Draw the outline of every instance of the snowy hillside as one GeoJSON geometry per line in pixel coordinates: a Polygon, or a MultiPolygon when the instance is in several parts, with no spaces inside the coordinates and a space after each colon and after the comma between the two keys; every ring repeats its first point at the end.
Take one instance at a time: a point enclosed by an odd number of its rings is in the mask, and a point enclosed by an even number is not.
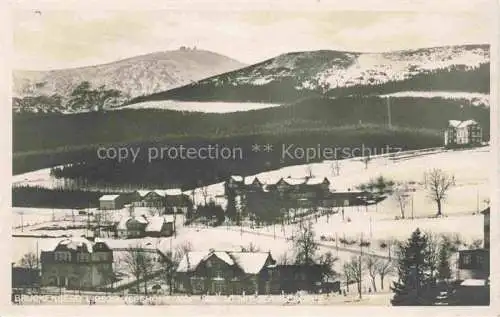
{"type": "Polygon", "coordinates": [[[373,88],[382,85],[393,84],[385,88],[395,92],[402,90],[440,90],[467,91],[486,93],[489,88],[489,68],[490,54],[488,45],[461,45],[379,53],[346,52],[325,50],[289,53],[231,72],[208,78],[186,86],[139,98],[131,102],[159,100],[236,101],[247,102],[253,101],[268,102],[291,102],[311,94],[331,92],[342,88],[345,93],[379,94],[380,90],[373,88]],[[346,91],[362,87],[362,90],[346,91]],[[399,87],[393,83],[400,83],[399,87]]]}
{"type": "Polygon", "coordinates": [[[188,84],[201,79],[241,68],[245,65],[228,57],[207,51],[182,49],[182,50],[159,52],[130,58],[106,64],[87,67],[46,71],[36,71],[14,70],[13,75],[14,84],[13,91],[14,96],[22,97],[28,95],[35,95],[44,94],[49,95],[56,94],[67,96],[74,87],[83,81],[88,81],[94,86],[106,85],[106,88],[119,90],[129,97],[134,97],[166,90],[188,84]]]}

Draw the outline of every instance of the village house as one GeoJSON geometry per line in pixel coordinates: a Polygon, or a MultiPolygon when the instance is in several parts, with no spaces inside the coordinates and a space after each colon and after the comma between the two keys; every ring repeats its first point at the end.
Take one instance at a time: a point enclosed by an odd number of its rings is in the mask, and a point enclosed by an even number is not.
{"type": "Polygon", "coordinates": [[[163,190],[158,189],[154,190],[139,190],[134,193],[133,197],[132,205],[136,207],[145,207],[156,208],[162,211],[162,213],[186,213],[189,207],[189,198],[179,189],[169,189],[163,190]]]}
{"type": "Polygon", "coordinates": [[[285,265],[277,265],[274,277],[279,281],[279,288],[285,293],[295,293],[298,291],[306,291],[310,293],[327,292],[338,292],[340,289],[340,282],[337,280],[333,280],[333,276],[328,276],[325,266],[320,264],[312,264],[308,265],[298,264],[289,264],[285,265]]]}
{"type": "Polygon", "coordinates": [[[113,210],[122,209],[126,203],[125,198],[121,195],[104,195],[99,198],[99,209],[104,210],[113,210]]]}
{"type": "Polygon", "coordinates": [[[468,250],[459,250],[458,273],[458,279],[461,280],[473,279],[480,280],[485,280],[489,279],[490,271],[490,261],[489,257],[490,239],[490,209],[489,207],[482,211],[484,219],[484,231],[483,248],[468,250]]]}
{"type": "Polygon", "coordinates": [[[36,268],[22,267],[12,265],[12,274],[11,279],[12,285],[12,289],[24,290],[27,289],[34,289],[40,287],[40,270],[36,268]]]}
{"type": "Polygon", "coordinates": [[[124,217],[116,224],[116,236],[121,239],[128,239],[146,237],[164,237],[171,236],[175,230],[174,220],[175,220],[173,215],[149,216],[141,215],[139,216],[130,216],[124,217]]]}
{"type": "Polygon", "coordinates": [[[110,283],[114,279],[113,266],[113,255],[112,251],[104,242],[98,241],[94,242],[81,238],[73,238],[60,241],[53,250],[41,252],[41,286],[55,286],[70,289],[93,289],[98,286],[110,283]]]}
{"type": "Polygon", "coordinates": [[[476,146],[481,145],[482,141],[482,128],[476,121],[472,120],[461,121],[457,120],[449,120],[448,125],[444,133],[444,143],[445,147],[453,147],[472,146],[476,146]]]}
{"type": "Polygon", "coordinates": [[[268,294],[273,293],[272,286],[272,277],[275,266],[275,261],[269,252],[243,252],[221,251],[210,250],[209,252],[189,252],[185,254],[178,267],[176,273],[176,291],[181,292],[195,294],[240,294],[244,293],[249,294],[257,293],[264,294],[268,294]]]}
{"type": "Polygon", "coordinates": [[[118,223],[116,227],[116,234],[118,238],[122,239],[133,238],[137,238],[144,237],[145,235],[146,226],[148,225],[148,221],[146,220],[145,216],[141,215],[136,217],[132,216],[123,217],[118,223]]]}
{"type": "Polygon", "coordinates": [[[174,221],[174,217],[171,215],[165,215],[163,216],[155,216],[147,218],[148,223],[145,229],[145,235],[149,237],[167,237],[173,235],[175,228],[174,221]]]}

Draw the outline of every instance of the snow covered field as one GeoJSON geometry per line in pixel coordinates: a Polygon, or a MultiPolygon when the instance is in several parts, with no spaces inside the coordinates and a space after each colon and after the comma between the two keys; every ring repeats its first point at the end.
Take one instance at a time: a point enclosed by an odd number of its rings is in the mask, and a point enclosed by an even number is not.
{"type": "Polygon", "coordinates": [[[226,113],[242,111],[255,110],[279,106],[280,104],[234,102],[191,102],[171,100],[164,100],[160,101],[150,101],[137,103],[114,109],[114,110],[131,109],[154,109],[171,110],[193,112],[218,113],[226,113]]]}

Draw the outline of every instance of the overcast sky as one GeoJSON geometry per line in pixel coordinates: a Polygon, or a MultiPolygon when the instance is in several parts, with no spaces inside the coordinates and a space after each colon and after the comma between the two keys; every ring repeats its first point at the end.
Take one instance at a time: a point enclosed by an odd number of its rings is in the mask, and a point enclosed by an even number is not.
{"type": "Polygon", "coordinates": [[[245,63],[253,63],[287,52],[304,50],[327,49],[357,51],[384,51],[454,44],[489,43],[491,34],[487,7],[475,6],[462,9],[458,6],[415,11],[409,11],[404,7],[391,6],[392,11],[370,11],[357,8],[357,11],[344,11],[353,8],[325,7],[318,11],[314,6],[321,6],[321,2],[310,0],[311,10],[297,11],[255,6],[250,10],[205,10],[193,11],[194,5],[175,9],[150,8],[146,5],[135,7],[139,11],[125,10],[117,11],[110,7],[103,7],[98,11],[73,7],[69,10],[63,7],[21,6],[15,9],[12,16],[14,51],[14,69],[46,69],[76,67],[103,63],[150,52],[178,49],[181,45],[194,46],[226,55],[245,63]]]}

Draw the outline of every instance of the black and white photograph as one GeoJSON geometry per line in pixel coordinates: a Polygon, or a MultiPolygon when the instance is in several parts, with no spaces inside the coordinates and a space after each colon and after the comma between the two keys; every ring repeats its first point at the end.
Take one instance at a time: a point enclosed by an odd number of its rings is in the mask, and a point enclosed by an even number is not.
{"type": "Polygon", "coordinates": [[[338,1],[334,0],[284,1],[192,1],[167,1],[163,7],[106,5],[57,6],[28,1],[10,4],[11,41],[12,164],[10,226],[11,255],[4,255],[11,267],[11,302],[13,306],[40,305],[122,306],[239,305],[363,307],[424,306],[491,306],[495,298],[490,293],[490,239],[490,207],[496,213],[494,188],[495,164],[491,115],[497,101],[491,97],[494,30],[495,1],[424,1],[426,6],[411,5],[409,1],[338,1]]]}

